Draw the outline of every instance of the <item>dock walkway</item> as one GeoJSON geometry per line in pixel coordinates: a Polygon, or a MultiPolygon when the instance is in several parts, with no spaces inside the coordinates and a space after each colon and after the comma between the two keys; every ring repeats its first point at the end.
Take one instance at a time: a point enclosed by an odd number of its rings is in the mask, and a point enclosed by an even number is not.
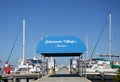
{"type": "Polygon", "coordinates": [[[92,82],[87,79],[83,77],[51,77],[47,78],[42,78],[34,82],[92,82]]]}
{"type": "Polygon", "coordinates": [[[80,75],[72,74],[73,75],[69,74],[69,73],[68,69],[64,68],[62,69],[55,73],[57,74],[50,76],[41,78],[35,81],[36,82],[91,82],[91,81],[83,77],[78,76],[80,75]]]}

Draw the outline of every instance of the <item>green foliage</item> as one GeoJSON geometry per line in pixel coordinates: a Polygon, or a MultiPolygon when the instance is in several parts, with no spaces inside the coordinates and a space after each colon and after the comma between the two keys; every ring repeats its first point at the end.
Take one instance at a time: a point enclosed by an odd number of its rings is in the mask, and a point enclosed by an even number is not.
{"type": "Polygon", "coordinates": [[[1,66],[0,68],[0,72],[2,70],[1,66]]]}
{"type": "MultiPolygon", "coordinates": [[[[0,75],[0,80],[2,79],[2,76],[0,75]]],[[[0,67],[0,72],[3,69],[0,67]]],[[[0,60],[0,63],[1,63],[1,60],[0,60]]],[[[1,82],[1,81],[0,82],[1,82]]]]}
{"type": "MultiPolygon", "coordinates": [[[[2,77],[0,74],[0,79],[1,81],[2,77]]],[[[0,66],[0,72],[2,70],[0,66]]]]}
{"type": "Polygon", "coordinates": [[[113,77],[114,82],[120,82],[120,69],[119,67],[117,75],[113,77]]]}
{"type": "Polygon", "coordinates": [[[0,79],[1,81],[2,77],[0,74],[0,79]]]}

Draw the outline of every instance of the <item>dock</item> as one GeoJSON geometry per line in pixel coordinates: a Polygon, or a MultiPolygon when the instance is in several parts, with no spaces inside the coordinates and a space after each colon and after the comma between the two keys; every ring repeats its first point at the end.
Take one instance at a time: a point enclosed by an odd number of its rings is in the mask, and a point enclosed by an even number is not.
{"type": "Polygon", "coordinates": [[[67,68],[63,68],[61,69],[58,71],[57,71],[55,75],[50,75],[46,77],[41,78],[35,81],[36,82],[93,82],[89,80],[84,77],[82,77],[76,74],[70,74],[67,68]]]}
{"type": "Polygon", "coordinates": [[[42,78],[34,82],[92,82],[87,79],[83,77],[50,77],[46,78],[42,78]]]}
{"type": "Polygon", "coordinates": [[[2,80],[5,82],[92,82],[84,77],[80,76],[77,74],[70,74],[70,71],[66,68],[64,67],[62,68],[54,74],[49,74],[42,77],[42,75],[37,73],[29,74],[14,74],[2,75],[2,80]]]}
{"type": "MultiPolygon", "coordinates": [[[[85,76],[81,76],[78,74],[70,74],[70,70],[66,67],[64,67],[60,68],[57,72],[56,70],[55,75],[54,73],[45,75],[43,75],[39,73],[30,73],[26,74],[28,73],[24,74],[8,74],[2,75],[2,82],[90,82],[94,81],[95,80],[103,81],[102,80],[101,76],[102,77],[100,73],[94,73],[90,72],[92,73],[87,73],[87,78],[83,77],[85,76]],[[87,79],[91,79],[89,80],[87,79]],[[91,80],[93,80],[91,81],[90,80],[91,80]]],[[[106,81],[107,80],[113,81],[112,77],[113,79],[113,77],[112,73],[104,73],[104,77],[102,78],[106,81]]]]}
{"type": "Polygon", "coordinates": [[[42,77],[42,75],[38,73],[30,73],[32,74],[29,73],[27,74],[8,74],[2,75],[2,81],[5,82],[33,82],[37,79],[42,77]]]}

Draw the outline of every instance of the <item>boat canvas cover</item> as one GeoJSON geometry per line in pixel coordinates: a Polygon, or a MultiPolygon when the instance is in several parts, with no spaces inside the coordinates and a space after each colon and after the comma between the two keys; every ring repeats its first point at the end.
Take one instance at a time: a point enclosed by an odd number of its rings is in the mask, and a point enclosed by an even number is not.
{"type": "Polygon", "coordinates": [[[83,42],[82,43],[82,39],[81,41],[78,37],[72,36],[48,36],[43,38],[42,38],[39,43],[37,47],[36,52],[42,54],[53,54],[60,53],[58,54],[65,53],[84,53],[86,50],[86,48],[83,42]]]}

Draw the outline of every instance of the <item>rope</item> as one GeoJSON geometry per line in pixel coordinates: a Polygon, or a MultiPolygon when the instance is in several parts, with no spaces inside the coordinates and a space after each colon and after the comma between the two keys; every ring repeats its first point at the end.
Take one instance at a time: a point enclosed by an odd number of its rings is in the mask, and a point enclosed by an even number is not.
{"type": "Polygon", "coordinates": [[[107,20],[106,20],[103,26],[99,36],[96,43],[94,48],[93,49],[92,53],[90,57],[92,59],[94,53],[100,40],[103,32],[104,32],[105,27],[107,23],[107,20]]]}
{"type": "MultiPolygon", "coordinates": [[[[33,39],[32,32],[31,34],[31,29],[29,28],[28,27],[26,31],[28,32],[28,33],[30,37],[30,39],[33,45],[34,50],[35,48],[35,41],[33,39]]],[[[35,49],[33,52],[33,55],[35,55],[35,49]]]]}
{"type": "Polygon", "coordinates": [[[10,52],[9,56],[7,60],[8,63],[11,56],[13,51],[18,38],[21,30],[21,27],[20,27],[17,35],[13,45],[10,52]]]}

